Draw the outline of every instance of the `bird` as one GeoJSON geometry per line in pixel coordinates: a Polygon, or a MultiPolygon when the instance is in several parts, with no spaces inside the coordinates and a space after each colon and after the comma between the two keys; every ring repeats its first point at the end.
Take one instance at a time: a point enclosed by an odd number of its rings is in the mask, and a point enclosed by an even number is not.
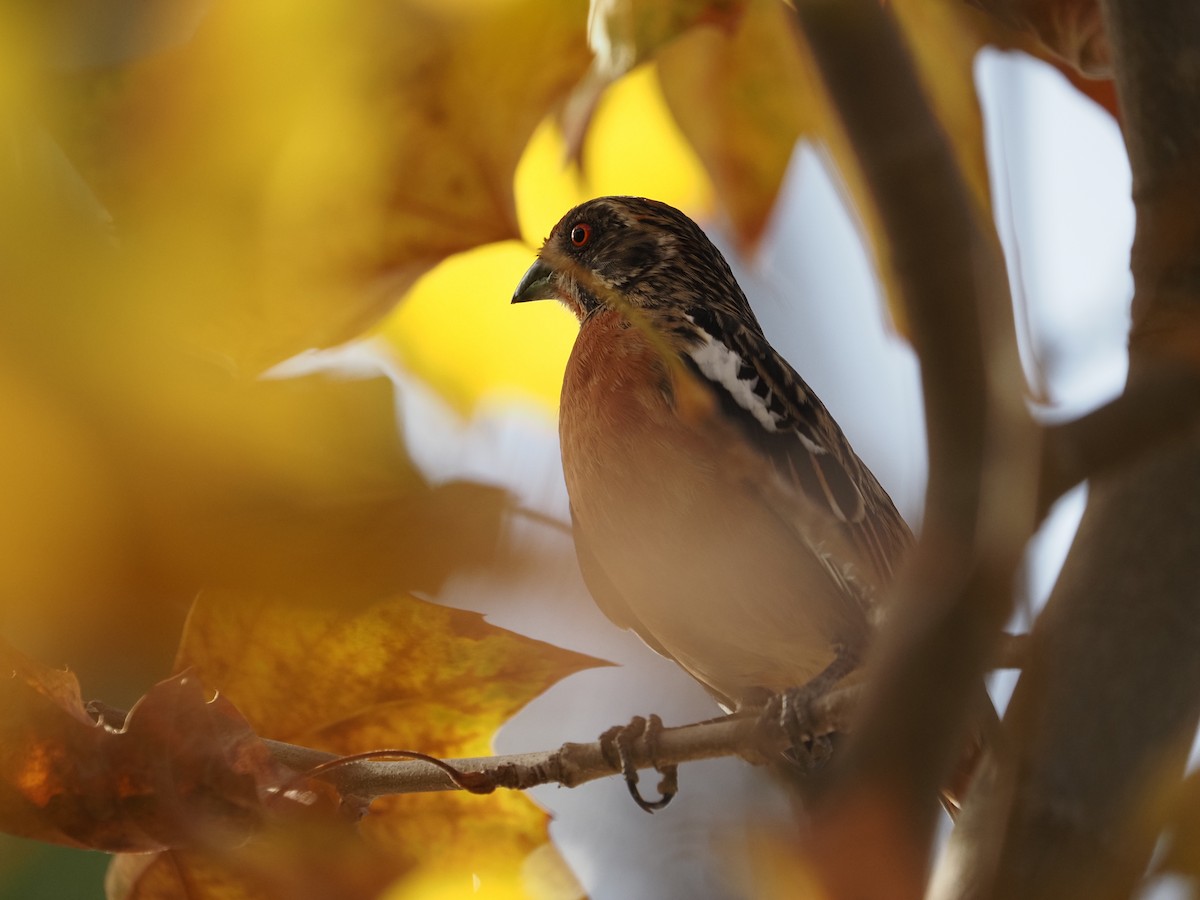
{"type": "Polygon", "coordinates": [[[693,676],[729,711],[762,704],[764,698],[824,679],[828,688],[852,672],[882,615],[887,590],[914,538],[904,519],[813,390],[770,344],[724,256],[694,221],[673,206],[644,197],[597,197],[573,208],[555,225],[513,294],[512,303],[555,298],[575,314],[580,327],[563,376],[559,424],[561,453],[579,568],[594,601],[607,616],[693,676]]]}

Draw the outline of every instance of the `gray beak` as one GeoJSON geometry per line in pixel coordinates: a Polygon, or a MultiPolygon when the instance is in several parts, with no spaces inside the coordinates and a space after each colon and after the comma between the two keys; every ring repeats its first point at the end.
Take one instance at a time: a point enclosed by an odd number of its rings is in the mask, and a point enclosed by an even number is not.
{"type": "Polygon", "coordinates": [[[518,303],[544,299],[549,299],[553,296],[550,284],[553,273],[549,267],[539,259],[533,263],[522,278],[511,299],[511,303],[518,303]]]}

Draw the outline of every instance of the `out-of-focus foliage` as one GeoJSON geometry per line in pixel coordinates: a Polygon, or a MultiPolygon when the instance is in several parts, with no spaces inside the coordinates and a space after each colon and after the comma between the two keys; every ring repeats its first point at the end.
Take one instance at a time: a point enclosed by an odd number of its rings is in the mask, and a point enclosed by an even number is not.
{"type": "MultiPolygon", "coordinates": [[[[0,669],[14,671],[0,724],[6,756],[0,803],[8,831],[107,849],[171,849],[166,856],[121,856],[109,875],[111,897],[181,897],[179,873],[186,872],[191,896],[457,896],[473,872],[483,896],[528,895],[522,865],[577,890],[545,847],[545,818],[519,797],[411,797],[380,801],[359,829],[322,820],[262,831],[233,854],[203,834],[185,849],[177,834],[196,796],[163,787],[160,759],[195,735],[194,769],[215,765],[197,789],[212,805],[254,808],[273,775],[257,737],[287,738],[343,752],[393,745],[448,755],[486,753],[494,729],[532,696],[586,661],[413,599],[409,591],[436,592],[451,574],[494,563],[510,504],[502,490],[470,483],[431,485],[408,457],[392,381],[376,374],[272,374],[276,362],[377,330],[409,366],[465,412],[487,394],[516,392],[553,404],[574,323],[552,305],[506,305],[537,243],[569,206],[600,193],[650,194],[699,215],[721,214],[746,252],[762,237],[797,137],[825,141],[871,231],[871,208],[786,6],[773,0],[596,0],[342,0],[6,3],[0,11],[0,416],[0,630],[18,646],[130,701],[167,673],[184,619],[200,592],[180,657],[221,700],[207,705],[182,677],[152,688],[121,734],[103,729],[82,709],[73,677],[12,657],[0,669]],[[134,814],[130,803],[149,792],[158,799],[134,814]]],[[[982,41],[1013,38],[954,1],[896,3],[938,110],[982,204],[987,191],[969,61],[982,41]]]]}
{"type": "MultiPolygon", "coordinates": [[[[314,725],[360,716],[359,750],[401,744],[436,753],[485,752],[499,722],[581,661],[411,598],[407,590],[437,591],[449,573],[493,562],[509,503],[503,491],[468,483],[430,485],[408,458],[391,380],[371,374],[264,375],[267,367],[293,353],[360,334],[423,272],[449,253],[519,234],[511,177],[531,132],[587,64],[583,3],[315,3],[303,7],[266,0],[249,4],[123,5],[120,30],[101,28],[86,6],[8,6],[0,17],[0,390],[8,438],[0,445],[1,533],[0,628],[43,659],[66,660],[122,699],[141,693],[127,681],[166,671],[184,617],[197,591],[280,597],[274,628],[256,631],[230,612],[229,626],[208,640],[209,658],[263,660],[263,646],[297,651],[304,624],[345,616],[347,631],[306,636],[274,709],[308,712],[314,725]],[[366,665],[386,658],[404,686],[366,665]],[[456,678],[478,691],[472,701],[447,687],[456,678]],[[379,715],[350,686],[377,691],[379,715]],[[319,668],[312,647],[323,638],[331,657],[319,668]],[[303,698],[305,683],[323,691],[321,704],[303,698]]],[[[229,792],[203,779],[222,772],[201,733],[235,695],[227,668],[206,681],[221,703],[174,704],[156,687],[130,716],[128,733],[108,733],[73,703],[56,703],[14,678],[3,731],[22,785],[47,803],[44,821],[6,802],[5,830],[110,850],[172,848],[170,858],[123,857],[110,876],[112,896],[181,896],[180,870],[188,869],[193,896],[235,896],[253,882],[273,896],[300,897],[315,836],[271,828],[233,853],[205,827],[195,805],[160,784],[165,772],[196,779],[208,804],[240,803],[248,786],[234,768],[229,792]],[[161,836],[182,818],[192,819],[189,848],[161,836]],[[33,783],[49,747],[58,781],[33,783]],[[190,740],[193,756],[170,755],[190,740]],[[136,738],[142,728],[168,745],[136,738]]],[[[369,847],[348,825],[310,824],[341,861],[304,887],[316,896],[374,896],[417,864],[460,885],[475,870],[516,885],[522,859],[546,840],[544,815],[519,796],[371,814],[369,847]],[[460,866],[438,868],[436,850],[452,850],[460,866]]],[[[244,723],[246,746],[262,746],[244,723]]]]}

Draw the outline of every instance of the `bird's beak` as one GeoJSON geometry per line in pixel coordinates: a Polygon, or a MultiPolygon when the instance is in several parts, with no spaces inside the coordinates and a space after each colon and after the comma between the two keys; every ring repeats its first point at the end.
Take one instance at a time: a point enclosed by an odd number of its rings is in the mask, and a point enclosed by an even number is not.
{"type": "Polygon", "coordinates": [[[522,278],[511,299],[511,303],[517,303],[550,298],[553,296],[550,284],[553,272],[542,260],[538,259],[530,267],[522,278]]]}

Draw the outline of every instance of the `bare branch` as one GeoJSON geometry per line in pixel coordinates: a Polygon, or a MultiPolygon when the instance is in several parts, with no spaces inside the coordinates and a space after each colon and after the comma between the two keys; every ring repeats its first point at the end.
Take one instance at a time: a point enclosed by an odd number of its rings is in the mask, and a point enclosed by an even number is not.
{"type": "MultiPolygon", "coordinates": [[[[700,723],[663,729],[652,749],[642,736],[632,742],[632,762],[639,769],[735,755],[760,763],[788,748],[789,738],[779,722],[750,713],[729,716],[700,723]]],[[[481,785],[474,792],[486,792],[498,788],[521,790],[550,783],[570,787],[621,773],[603,753],[599,740],[589,743],[567,743],[554,750],[476,758],[448,759],[442,761],[460,772],[472,774],[471,782],[481,785]]],[[[392,794],[462,790],[440,767],[418,760],[385,761],[350,761],[320,774],[343,794],[366,799],[392,794]]],[[[813,730],[818,733],[846,731],[852,707],[860,692],[859,687],[841,687],[815,700],[811,708],[813,730]]],[[[276,741],[266,741],[274,756],[288,767],[301,773],[337,760],[333,754],[276,741]]]]}
{"type": "MultiPolygon", "coordinates": [[[[959,871],[970,875],[949,897],[1128,897],[1142,874],[1162,821],[1147,803],[1151,791],[1179,778],[1200,716],[1200,556],[1200,436],[1194,426],[1195,396],[1175,396],[1168,388],[1162,409],[1139,409],[1163,367],[1195,366],[1200,338],[1200,119],[1200,71],[1195,64],[1195,48],[1200,40],[1200,6],[1189,0],[1146,5],[1139,0],[1104,0],[1102,5],[1113,46],[1117,84],[1134,178],[1137,225],[1132,259],[1135,287],[1127,398],[1080,429],[1075,449],[1087,453],[1088,429],[1096,425],[1111,436],[1122,416],[1146,429],[1183,434],[1186,438],[1133,454],[1133,463],[1093,478],[1085,517],[1051,598],[1033,631],[1031,660],[1020,681],[1007,714],[1014,749],[995,782],[1000,786],[979,808],[979,819],[1002,823],[987,836],[998,855],[995,884],[980,884],[978,873],[989,866],[988,849],[968,854],[959,871]],[[1170,426],[1172,406],[1180,421],[1170,426]]],[[[1133,434],[1135,449],[1145,435],[1133,434]]]]}
{"type": "Polygon", "coordinates": [[[1200,422],[1200,371],[1189,366],[1159,364],[1147,372],[1119,398],[1082,418],[1045,429],[1038,503],[1039,514],[1043,516],[1062,494],[1085,479],[1109,473],[1122,465],[1134,462],[1169,441],[1182,438],[1200,422]]]}

